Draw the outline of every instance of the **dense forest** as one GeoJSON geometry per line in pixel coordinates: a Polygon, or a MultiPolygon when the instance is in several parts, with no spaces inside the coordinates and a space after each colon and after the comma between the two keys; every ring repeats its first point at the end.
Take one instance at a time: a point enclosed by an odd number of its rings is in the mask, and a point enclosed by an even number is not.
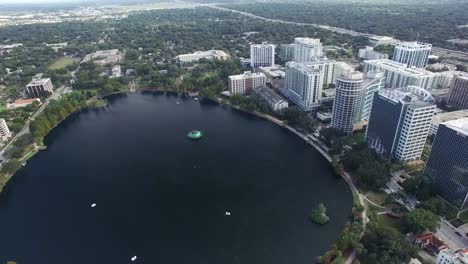
{"type": "Polygon", "coordinates": [[[445,41],[451,39],[466,39],[468,35],[468,27],[460,27],[468,24],[468,17],[466,13],[468,9],[468,2],[449,1],[427,2],[420,1],[390,2],[369,1],[365,2],[339,1],[310,1],[300,2],[296,1],[292,3],[257,4],[226,5],[226,7],[256,14],[263,17],[281,19],[289,21],[322,24],[354,30],[360,32],[391,36],[407,41],[415,40],[419,32],[419,40],[431,43],[437,46],[461,50],[468,50],[468,45],[455,44],[445,41]]]}
{"type": "MultiPolygon", "coordinates": [[[[272,27],[271,23],[241,16],[227,12],[201,7],[194,9],[157,10],[135,13],[124,19],[111,19],[103,21],[69,22],[54,24],[37,24],[0,28],[0,43],[20,43],[24,45],[0,56],[0,85],[6,86],[7,96],[12,97],[29,82],[36,73],[45,73],[45,77],[52,77],[54,82],[60,84],[66,80],[67,72],[62,69],[50,69],[50,64],[66,54],[80,61],[85,55],[97,50],[118,49],[126,52],[126,57],[121,70],[136,69],[137,78],[142,78],[143,84],[160,83],[173,84],[160,79],[158,71],[167,70],[173,74],[176,55],[200,50],[221,49],[236,57],[249,57],[249,43],[254,42],[270,41],[277,44],[290,43],[298,36],[319,37],[325,45],[335,45],[354,51],[368,43],[367,39],[338,34],[311,27],[277,24],[272,27]],[[47,44],[65,42],[69,45],[55,53],[47,44]],[[7,74],[6,67],[15,73],[7,74]],[[258,32],[254,34],[244,34],[248,32],[258,32]]],[[[91,83],[79,82],[77,86],[90,88],[91,83]]],[[[71,65],[66,69],[73,70],[78,65],[71,65]]],[[[83,80],[87,79],[81,74],[83,80]]]]}

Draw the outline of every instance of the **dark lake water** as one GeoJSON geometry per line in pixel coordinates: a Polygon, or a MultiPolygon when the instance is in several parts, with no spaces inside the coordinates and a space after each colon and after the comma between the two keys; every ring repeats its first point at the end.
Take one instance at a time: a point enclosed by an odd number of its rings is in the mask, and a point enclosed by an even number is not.
{"type": "Polygon", "coordinates": [[[258,118],[226,107],[160,94],[132,94],[111,97],[108,108],[100,110],[89,110],[73,115],[52,131],[46,139],[48,149],[35,156],[14,177],[0,197],[0,261],[14,260],[21,264],[108,264],[129,263],[132,256],[139,256],[134,263],[169,264],[234,264],[310,264],[335,241],[351,213],[352,195],[344,181],[334,175],[326,160],[316,151],[287,130],[258,118]],[[321,228],[311,223],[306,217],[319,202],[325,202],[332,221],[321,228]],[[185,134],[192,129],[203,130],[204,136],[200,141],[190,141],[185,134]]]}

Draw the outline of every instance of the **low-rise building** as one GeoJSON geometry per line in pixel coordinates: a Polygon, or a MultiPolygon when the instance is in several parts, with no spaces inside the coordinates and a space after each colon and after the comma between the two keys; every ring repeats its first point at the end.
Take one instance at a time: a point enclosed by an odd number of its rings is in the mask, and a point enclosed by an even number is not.
{"type": "Polygon", "coordinates": [[[436,135],[440,124],[446,122],[459,119],[466,118],[468,117],[468,110],[458,110],[460,111],[446,112],[435,114],[432,120],[430,132],[431,135],[436,135]]]}
{"type": "Polygon", "coordinates": [[[373,60],[384,59],[388,59],[388,55],[380,52],[375,51],[373,47],[367,46],[365,48],[361,49],[359,49],[358,58],[362,60],[373,60]]]}
{"type": "Polygon", "coordinates": [[[179,55],[176,57],[177,61],[181,64],[195,62],[199,61],[200,59],[215,60],[215,59],[220,60],[226,60],[230,58],[230,55],[223,51],[219,50],[211,50],[207,51],[197,51],[193,53],[187,54],[183,54],[179,55]]]}
{"type": "Polygon", "coordinates": [[[436,264],[468,264],[468,249],[463,249],[455,251],[451,249],[445,249],[440,251],[438,255],[436,260],[436,264]]]}
{"type": "Polygon", "coordinates": [[[53,93],[54,89],[53,85],[50,78],[45,78],[41,79],[34,79],[26,86],[28,94],[32,97],[35,98],[43,96],[47,96],[53,93]]]}
{"type": "Polygon", "coordinates": [[[443,250],[448,249],[450,248],[441,240],[438,237],[431,233],[427,233],[425,234],[420,234],[412,236],[411,239],[420,249],[425,250],[431,254],[432,255],[436,255],[443,250]]]}
{"type": "Polygon", "coordinates": [[[0,137],[1,141],[6,141],[11,135],[11,133],[5,120],[6,119],[1,118],[0,121],[0,137]]]}
{"type": "Polygon", "coordinates": [[[270,83],[274,80],[279,79],[284,79],[285,77],[285,68],[279,65],[272,65],[274,66],[266,67],[258,67],[256,70],[256,72],[263,73],[266,77],[267,78],[265,82],[270,83]]]}
{"type": "Polygon", "coordinates": [[[38,98],[33,98],[31,99],[20,99],[13,102],[14,103],[7,104],[7,109],[11,109],[25,107],[34,103],[35,102],[41,103],[41,100],[38,98]]]}
{"type": "Polygon", "coordinates": [[[372,36],[370,37],[369,38],[369,42],[372,46],[387,45],[393,45],[397,43],[398,41],[395,39],[391,37],[385,36],[372,36]]]}
{"type": "Polygon", "coordinates": [[[251,93],[257,88],[266,85],[266,76],[262,73],[254,73],[247,71],[242,74],[238,75],[229,76],[229,81],[228,85],[229,87],[229,91],[231,95],[238,94],[246,94],[251,93]]]}
{"type": "Polygon", "coordinates": [[[289,107],[288,102],[281,96],[275,92],[271,89],[265,86],[257,87],[254,91],[261,97],[265,100],[266,100],[270,108],[274,111],[278,111],[289,107]]]}
{"type": "Polygon", "coordinates": [[[117,49],[114,49],[110,50],[100,50],[95,52],[91,54],[86,55],[82,62],[94,61],[94,63],[102,65],[115,64],[121,61],[123,57],[122,53],[117,49]]]}

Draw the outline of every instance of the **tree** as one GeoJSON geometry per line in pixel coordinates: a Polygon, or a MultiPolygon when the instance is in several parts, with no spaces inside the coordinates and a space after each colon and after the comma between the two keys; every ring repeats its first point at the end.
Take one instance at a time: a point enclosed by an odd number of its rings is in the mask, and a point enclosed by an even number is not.
{"type": "Polygon", "coordinates": [[[396,230],[389,227],[377,225],[369,226],[369,229],[364,236],[362,240],[365,249],[360,258],[364,263],[380,264],[399,263],[407,263],[418,254],[418,248],[413,245],[402,235],[396,230]]]}
{"type": "Polygon", "coordinates": [[[408,214],[405,219],[406,226],[409,231],[415,233],[420,233],[428,230],[432,232],[435,232],[439,226],[438,221],[438,217],[430,211],[423,209],[416,209],[408,214]]]}
{"type": "Polygon", "coordinates": [[[21,167],[21,161],[20,161],[17,159],[13,159],[3,162],[1,170],[1,173],[6,174],[14,173],[17,170],[21,167]]]}

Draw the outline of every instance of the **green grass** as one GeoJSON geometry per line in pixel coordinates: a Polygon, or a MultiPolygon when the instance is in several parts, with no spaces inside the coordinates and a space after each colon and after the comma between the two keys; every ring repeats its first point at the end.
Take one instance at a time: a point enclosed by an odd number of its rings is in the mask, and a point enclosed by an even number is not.
{"type": "Polygon", "coordinates": [[[6,108],[6,104],[0,104],[0,112],[6,111],[7,107],[6,108]]]}
{"type": "Polygon", "coordinates": [[[52,70],[55,70],[64,68],[74,63],[75,61],[73,58],[69,57],[62,57],[53,62],[48,68],[52,70]]]}
{"type": "Polygon", "coordinates": [[[385,199],[386,194],[385,193],[367,192],[366,195],[368,199],[377,204],[383,206],[385,199]]]}
{"type": "Polygon", "coordinates": [[[468,223],[468,211],[465,211],[461,213],[459,219],[465,223],[468,223]]]}
{"type": "Polygon", "coordinates": [[[345,138],[345,144],[348,145],[358,144],[364,142],[364,133],[358,133],[349,136],[345,138]]]}
{"type": "Polygon", "coordinates": [[[378,215],[378,223],[382,226],[386,226],[391,227],[397,230],[402,233],[404,233],[403,228],[403,221],[400,219],[389,216],[386,214],[381,214],[383,215],[378,215]]]}

